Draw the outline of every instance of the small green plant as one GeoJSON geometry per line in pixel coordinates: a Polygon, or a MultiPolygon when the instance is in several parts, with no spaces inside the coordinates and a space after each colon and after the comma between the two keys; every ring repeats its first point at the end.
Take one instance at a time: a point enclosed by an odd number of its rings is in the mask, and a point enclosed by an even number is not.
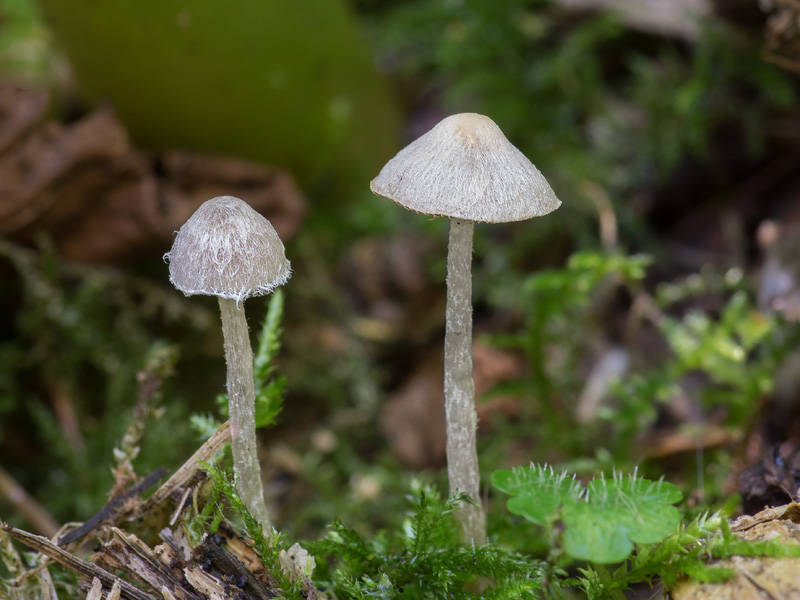
{"type": "Polygon", "coordinates": [[[263,563],[283,585],[285,590],[292,588],[288,579],[280,580],[281,574],[279,555],[285,546],[283,537],[276,532],[268,538],[264,534],[261,524],[252,516],[237,492],[235,484],[227,472],[215,464],[205,464],[205,469],[213,484],[213,488],[203,509],[197,517],[188,523],[187,529],[194,534],[193,540],[196,545],[205,533],[216,534],[220,523],[225,517],[224,509],[228,507],[241,522],[244,530],[251,539],[253,547],[257,550],[263,563]]]}
{"type": "Polygon", "coordinates": [[[573,422],[574,410],[563,398],[578,398],[585,381],[575,374],[581,372],[586,356],[587,340],[603,337],[606,324],[602,316],[610,298],[621,289],[633,289],[645,276],[647,267],[653,259],[646,255],[609,254],[595,251],[575,252],[564,268],[539,271],[524,281],[521,295],[524,324],[519,333],[492,336],[490,340],[497,346],[517,349],[523,353],[530,367],[530,376],[520,379],[510,389],[522,398],[534,399],[525,403],[525,410],[536,413],[527,417],[542,424],[536,430],[549,448],[566,448],[576,453],[585,451],[585,445],[593,437],[583,432],[579,435],[569,435],[577,429],[563,425],[573,422]]]}
{"type": "Polygon", "coordinates": [[[575,476],[544,466],[529,466],[495,471],[490,479],[496,488],[513,496],[507,502],[508,510],[545,529],[550,542],[548,562],[563,567],[577,564],[580,577],[564,578],[559,585],[579,587],[591,599],[624,599],[622,592],[635,583],[649,582],[658,579],[669,589],[680,579],[687,576],[702,582],[722,582],[733,574],[732,570],[711,565],[711,560],[736,555],[759,556],[800,556],[800,546],[782,544],[778,540],[751,542],[733,536],[722,513],[703,514],[688,522],[682,521],[680,511],[673,505],[681,500],[682,494],[676,486],[664,481],[650,481],[634,474],[627,476],[615,474],[612,479],[596,478],[583,485],[575,476]],[[609,565],[619,565],[612,572],[609,565]]]}
{"type": "Polygon", "coordinates": [[[701,396],[701,403],[707,407],[722,403],[729,408],[728,423],[740,425],[763,395],[771,391],[776,365],[768,353],[758,352],[769,341],[775,325],[773,319],[755,310],[751,302],[743,291],[737,291],[730,298],[716,319],[704,312],[690,311],[681,319],[666,317],[662,320],[661,329],[674,355],[672,366],[672,379],[677,383],[686,372],[697,371],[705,373],[711,382],[701,396]]]}
{"type": "Polygon", "coordinates": [[[379,532],[369,541],[337,519],[330,525],[327,539],[306,544],[318,558],[328,556],[331,562],[320,569],[325,588],[331,589],[339,599],[453,599],[478,597],[478,593],[468,591],[471,585],[488,582],[489,586],[479,597],[486,598],[538,598],[545,587],[546,564],[491,544],[473,548],[460,546],[452,515],[461,503],[469,500],[463,493],[444,500],[432,487],[414,483],[411,510],[399,529],[379,532]]]}
{"type": "MultiPolygon", "coordinates": [[[[692,275],[684,280],[661,285],[653,298],[641,295],[649,304],[649,319],[662,336],[671,354],[657,364],[637,364],[634,372],[612,385],[613,402],[598,413],[599,418],[613,428],[616,434],[608,448],[616,458],[632,456],[634,443],[641,431],[655,423],[660,406],[677,397],[689,397],[693,402],[696,421],[687,425],[702,425],[707,414],[715,413],[717,422],[730,429],[746,428],[763,405],[763,399],[771,392],[779,365],[793,346],[791,327],[779,327],[776,319],[757,310],[754,301],[734,269],[722,276],[709,273],[692,275]],[[696,305],[700,300],[715,303],[720,308],[710,311],[683,307],[696,305]]],[[[716,453],[715,461],[724,465],[728,459],[725,453],[716,453]]]]}
{"type": "Polygon", "coordinates": [[[649,481],[641,477],[615,475],[611,481],[602,477],[594,479],[584,487],[575,477],[569,477],[565,472],[557,473],[550,466],[531,466],[495,471],[490,479],[497,489],[514,496],[507,503],[509,511],[538,525],[553,527],[557,521],[563,522],[563,530],[553,549],[556,554],[560,550],[572,558],[602,564],[616,563],[628,558],[634,549],[634,543],[649,544],[661,541],[677,528],[680,522],[680,513],[673,505],[681,500],[682,494],[675,485],[662,481],[649,481]]]}
{"type": "MultiPolygon", "coordinates": [[[[671,402],[686,397],[692,402],[695,420],[682,426],[688,435],[701,430],[707,415],[714,415],[714,425],[734,430],[746,426],[758,412],[773,386],[775,372],[794,344],[793,328],[779,326],[778,320],[757,310],[752,293],[737,268],[720,274],[707,269],[683,279],[661,284],[652,295],[644,283],[652,257],[582,250],[572,255],[564,268],[540,271],[524,281],[521,306],[525,324],[518,333],[489,337],[493,344],[523,351],[530,373],[502,389],[532,401],[521,402],[526,418],[539,423],[534,433],[550,450],[550,454],[532,458],[540,462],[558,460],[560,455],[584,455],[594,451],[594,466],[587,463],[580,469],[629,468],[634,464],[642,464],[644,473],[650,473],[651,463],[642,463],[641,434],[653,428],[660,415],[669,417],[671,402]],[[586,387],[587,347],[592,366],[611,348],[627,357],[626,370],[608,382],[603,401],[595,407],[592,417],[575,428],[578,400],[586,387]],[[667,352],[660,356],[641,352],[658,338],[667,352]],[[613,331],[608,331],[611,316],[618,318],[613,331]]],[[[727,457],[712,455],[713,459],[726,465],[727,457]]]]}

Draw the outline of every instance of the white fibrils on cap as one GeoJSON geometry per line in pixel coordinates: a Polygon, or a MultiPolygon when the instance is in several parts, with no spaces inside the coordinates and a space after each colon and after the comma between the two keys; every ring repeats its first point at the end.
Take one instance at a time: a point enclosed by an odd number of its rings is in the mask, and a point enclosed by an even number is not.
{"type": "Polygon", "coordinates": [[[488,117],[473,113],[464,113],[445,118],[431,130],[410,144],[389,161],[369,186],[375,194],[391,199],[406,208],[422,213],[473,221],[495,223],[518,221],[547,214],[559,207],[561,203],[541,173],[515,146],[510,143],[496,124],[488,117]]]}
{"type": "Polygon", "coordinates": [[[204,202],[179,230],[172,248],[164,257],[169,263],[170,280],[176,288],[188,296],[197,294],[218,296],[239,302],[249,297],[267,294],[287,282],[291,275],[290,262],[286,259],[284,246],[271,223],[242,200],[231,196],[220,196],[204,202]]]}

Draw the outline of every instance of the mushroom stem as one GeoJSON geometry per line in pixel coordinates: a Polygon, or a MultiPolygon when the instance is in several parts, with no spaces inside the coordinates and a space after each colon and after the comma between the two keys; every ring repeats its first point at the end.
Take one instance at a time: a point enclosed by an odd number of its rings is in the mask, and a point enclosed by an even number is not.
{"type": "Polygon", "coordinates": [[[463,492],[470,496],[478,505],[462,504],[456,516],[462,541],[465,545],[482,545],[486,543],[485,515],[480,500],[480,479],[476,443],[477,419],[473,373],[472,338],[472,292],[471,269],[474,222],[451,218],[447,265],[447,287],[446,326],[444,356],[444,389],[447,430],[447,458],[450,493],[463,492]]]}
{"type": "Polygon", "coordinates": [[[272,527],[263,494],[260,466],[258,459],[255,426],[255,395],[253,369],[253,357],[244,310],[236,300],[219,297],[224,343],[224,349],[227,366],[227,382],[233,463],[239,497],[252,515],[261,526],[266,539],[270,539],[272,527]]]}

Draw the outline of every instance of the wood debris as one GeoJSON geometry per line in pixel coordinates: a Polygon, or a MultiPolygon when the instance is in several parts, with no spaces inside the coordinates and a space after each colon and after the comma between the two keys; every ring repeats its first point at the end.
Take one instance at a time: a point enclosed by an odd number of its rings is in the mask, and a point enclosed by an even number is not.
{"type": "Polygon", "coordinates": [[[111,589],[116,583],[121,589],[121,597],[127,600],[152,600],[153,596],[148,595],[129,583],[121,580],[115,575],[87,561],[81,559],[66,550],[61,548],[50,540],[41,536],[34,535],[14,527],[4,522],[0,522],[0,530],[29,547],[53,559],[69,569],[75,572],[88,581],[99,580],[103,586],[111,589]]]}
{"type": "MultiPolygon", "coordinates": [[[[230,439],[229,423],[225,423],[196,453],[146,500],[138,495],[164,473],[156,471],[118,496],[82,526],[60,537],[57,542],[24,531],[0,521],[0,531],[66,567],[80,576],[80,585],[87,598],[93,600],[244,600],[266,600],[281,596],[280,578],[269,573],[251,543],[237,534],[223,520],[214,535],[206,533],[198,544],[192,543],[184,525],[184,517],[197,514],[204,474],[200,463],[210,460],[230,439]],[[134,522],[144,531],[156,521],[166,520],[169,524],[158,531],[159,544],[152,548],[138,535],[124,529],[124,523],[134,522]],[[79,547],[90,536],[99,540],[89,561],[76,556],[79,547]],[[161,510],[163,503],[174,507],[166,512],[161,510]]],[[[306,570],[290,579],[302,588],[306,598],[325,598],[308,579],[306,570]]],[[[289,565],[293,571],[314,561],[306,554],[305,562],[293,558],[289,565]]],[[[301,555],[305,550],[297,546],[289,550],[301,555]]]]}

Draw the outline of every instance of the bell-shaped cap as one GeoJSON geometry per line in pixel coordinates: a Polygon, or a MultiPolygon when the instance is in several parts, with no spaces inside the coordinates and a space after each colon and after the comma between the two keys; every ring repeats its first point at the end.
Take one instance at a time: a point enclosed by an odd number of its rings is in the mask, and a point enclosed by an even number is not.
{"type": "Polygon", "coordinates": [[[231,196],[220,196],[204,202],[179,230],[171,250],[165,257],[169,262],[170,280],[177,289],[188,295],[211,295],[241,301],[249,297],[267,294],[285,283],[291,275],[290,262],[286,259],[284,246],[271,223],[242,200],[231,196]]]}
{"type": "Polygon", "coordinates": [[[488,117],[470,112],[446,117],[431,130],[410,144],[389,161],[369,186],[375,194],[391,199],[406,208],[422,213],[473,221],[496,223],[517,221],[547,214],[559,207],[561,203],[541,173],[517,148],[510,143],[496,124],[488,117]]]}

